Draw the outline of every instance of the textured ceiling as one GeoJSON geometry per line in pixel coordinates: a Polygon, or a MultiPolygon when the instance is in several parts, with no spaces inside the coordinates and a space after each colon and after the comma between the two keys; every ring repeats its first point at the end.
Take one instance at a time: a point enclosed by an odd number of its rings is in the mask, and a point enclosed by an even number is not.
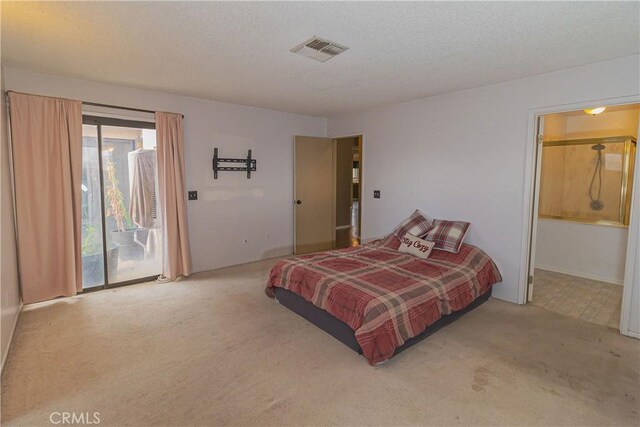
{"type": "Polygon", "coordinates": [[[640,2],[488,3],[463,3],[257,2],[2,2],[2,62],[7,65],[109,83],[163,91],[234,103],[316,115],[325,115],[349,112],[503,81],[638,53],[640,49],[640,2]],[[350,47],[348,51],[323,64],[288,52],[291,48],[315,34],[350,47]]]}

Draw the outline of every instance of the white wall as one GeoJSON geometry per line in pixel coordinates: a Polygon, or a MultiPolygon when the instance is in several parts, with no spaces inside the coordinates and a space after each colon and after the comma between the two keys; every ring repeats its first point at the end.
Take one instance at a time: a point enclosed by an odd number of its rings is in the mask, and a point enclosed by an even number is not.
{"type": "Polygon", "coordinates": [[[19,289],[17,259],[15,241],[15,234],[13,208],[13,201],[11,181],[8,138],[7,115],[4,93],[4,76],[0,73],[0,82],[2,80],[0,126],[0,141],[1,145],[0,160],[0,205],[1,217],[0,240],[0,308],[1,312],[0,321],[0,349],[1,365],[3,368],[21,307],[19,289]]]}
{"type": "MultiPolygon", "coordinates": [[[[328,123],[323,119],[122,87],[27,72],[12,68],[6,69],[6,89],[149,109],[184,112],[188,187],[199,191],[199,200],[188,204],[195,270],[199,271],[289,252],[292,245],[292,135],[338,136],[364,133],[363,167],[363,237],[367,239],[387,233],[414,209],[419,208],[437,217],[472,221],[468,241],[486,250],[497,261],[505,280],[495,288],[495,297],[517,302],[523,224],[525,151],[529,135],[528,118],[530,109],[640,94],[639,55],[464,91],[409,102],[340,117],[330,117],[328,123]],[[258,173],[249,181],[240,173],[222,173],[217,181],[212,179],[211,156],[216,145],[226,157],[243,156],[252,147],[258,160],[258,173]],[[372,199],[373,189],[382,189],[382,199],[372,199]]],[[[640,303],[636,297],[631,316],[637,316],[640,303]]]]}
{"type": "Polygon", "coordinates": [[[523,233],[525,162],[526,146],[529,135],[529,111],[533,109],[558,105],[640,94],[639,65],[640,55],[632,56],[484,87],[432,97],[349,115],[329,118],[328,135],[333,136],[364,133],[363,158],[363,238],[369,238],[390,232],[396,224],[418,207],[437,218],[469,220],[472,224],[467,241],[482,248],[495,259],[505,280],[495,288],[494,296],[517,303],[523,233]],[[381,189],[381,199],[372,199],[373,189],[381,189]]]}
{"type": "Polygon", "coordinates": [[[613,283],[622,284],[624,279],[626,251],[628,230],[626,228],[548,219],[538,219],[535,266],[547,270],[613,283]]]}
{"type": "Polygon", "coordinates": [[[198,190],[198,200],[188,202],[188,215],[194,271],[201,271],[279,255],[292,253],[293,233],[293,135],[325,136],[327,119],[230,104],[152,91],[148,91],[30,72],[13,68],[5,68],[6,88],[9,90],[145,109],[184,113],[187,184],[188,190],[198,190]],[[214,147],[218,147],[222,157],[245,157],[249,148],[257,160],[257,170],[249,181],[241,172],[220,172],[218,180],[213,180],[212,161],[214,147]]]}

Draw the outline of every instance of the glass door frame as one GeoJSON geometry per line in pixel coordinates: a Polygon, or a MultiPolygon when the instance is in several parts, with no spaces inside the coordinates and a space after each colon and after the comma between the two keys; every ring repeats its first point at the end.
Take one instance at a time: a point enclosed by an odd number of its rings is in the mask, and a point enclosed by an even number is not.
{"type": "Polygon", "coordinates": [[[151,129],[156,130],[155,122],[141,121],[123,119],[108,117],[96,116],[89,114],[83,114],[82,119],[82,124],[96,126],[97,138],[97,143],[100,184],[101,216],[102,247],[103,251],[104,284],[85,288],[83,286],[83,293],[115,288],[123,286],[141,283],[155,280],[160,274],[112,283],[109,282],[108,265],[107,236],[106,221],[105,196],[103,169],[102,147],[103,143],[102,132],[102,126],[126,127],[130,128],[151,129]]]}

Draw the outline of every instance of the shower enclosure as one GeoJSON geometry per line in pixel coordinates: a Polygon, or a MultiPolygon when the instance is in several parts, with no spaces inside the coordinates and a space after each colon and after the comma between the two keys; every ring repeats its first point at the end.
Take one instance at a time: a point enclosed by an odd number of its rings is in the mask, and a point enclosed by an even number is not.
{"type": "Polygon", "coordinates": [[[545,141],[542,147],[542,166],[540,180],[539,217],[622,226],[628,225],[629,221],[633,176],[635,165],[636,138],[629,136],[545,141]]]}

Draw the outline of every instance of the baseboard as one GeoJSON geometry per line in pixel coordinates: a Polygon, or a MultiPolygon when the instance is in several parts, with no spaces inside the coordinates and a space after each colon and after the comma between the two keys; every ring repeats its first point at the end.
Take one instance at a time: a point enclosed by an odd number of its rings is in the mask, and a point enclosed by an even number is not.
{"type": "Polygon", "coordinates": [[[11,331],[9,340],[6,351],[2,356],[0,368],[0,377],[4,371],[5,364],[12,345],[19,318],[23,307],[23,303],[24,302],[20,301],[16,316],[15,316],[11,331]]]}
{"type": "Polygon", "coordinates": [[[637,333],[632,331],[628,331],[625,333],[623,333],[623,335],[638,339],[640,339],[640,333],[637,333]]]}
{"type": "Polygon", "coordinates": [[[546,270],[549,271],[583,278],[593,280],[619,285],[623,286],[623,281],[606,277],[599,276],[595,275],[585,274],[586,273],[572,271],[560,268],[551,267],[540,265],[536,265],[536,269],[546,270]]]}

